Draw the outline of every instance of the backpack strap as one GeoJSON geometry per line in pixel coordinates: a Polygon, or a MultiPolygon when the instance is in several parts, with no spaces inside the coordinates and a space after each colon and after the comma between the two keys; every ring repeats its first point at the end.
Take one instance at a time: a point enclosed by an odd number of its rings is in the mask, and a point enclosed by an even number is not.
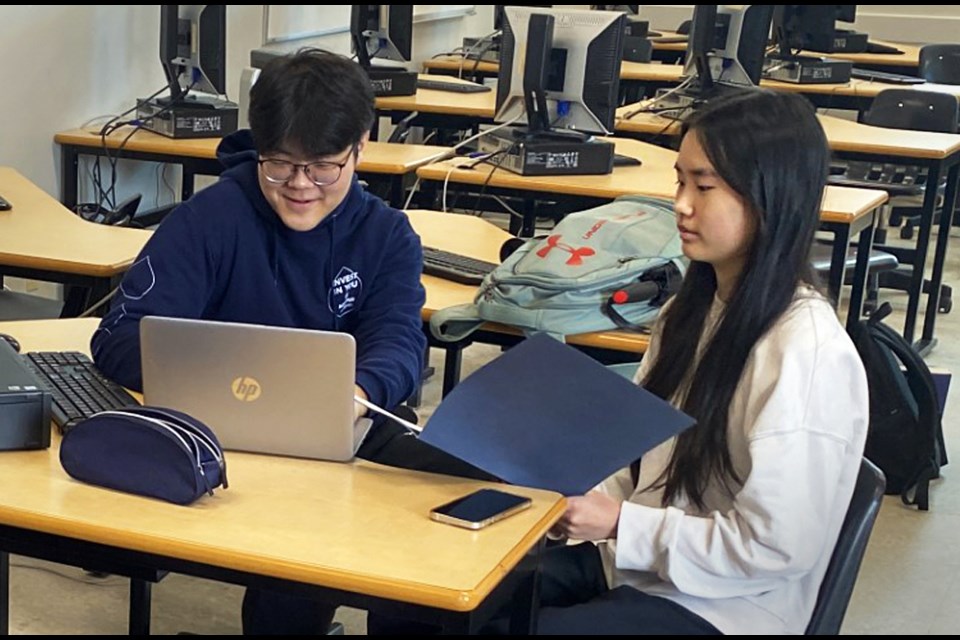
{"type": "Polygon", "coordinates": [[[468,337],[478,329],[486,321],[479,316],[476,304],[468,303],[448,307],[435,311],[431,316],[429,321],[430,331],[435,338],[444,342],[458,342],[468,337]]]}
{"type": "Polygon", "coordinates": [[[926,363],[913,347],[899,334],[881,321],[891,310],[889,303],[885,303],[868,319],[868,325],[873,336],[892,351],[897,358],[906,368],[906,377],[912,393],[917,402],[918,422],[922,425],[929,425],[929,449],[932,453],[931,460],[917,471],[916,477],[909,482],[901,495],[902,502],[908,505],[917,505],[920,510],[929,510],[929,481],[939,476],[939,467],[941,460],[942,426],[938,408],[936,387],[932,376],[926,363]]]}

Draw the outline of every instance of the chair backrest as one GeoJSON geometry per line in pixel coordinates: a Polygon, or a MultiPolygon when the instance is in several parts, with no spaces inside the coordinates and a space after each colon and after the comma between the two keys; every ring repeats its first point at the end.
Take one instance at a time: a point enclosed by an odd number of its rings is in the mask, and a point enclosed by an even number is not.
{"type": "Polygon", "coordinates": [[[872,529],[878,513],[885,486],[884,474],[867,459],[863,457],[852,498],[818,594],[816,605],[806,630],[806,635],[838,635],[842,623],[872,529]]]}
{"type": "Polygon", "coordinates": [[[689,35],[692,25],[692,20],[687,19],[681,22],[676,29],[676,33],[680,35],[689,35]]]}
{"type": "Polygon", "coordinates": [[[888,89],[878,93],[864,117],[863,123],[882,127],[948,133],[957,133],[960,120],[960,110],[956,96],[944,93],[907,89],[888,89]]]}
{"type": "Polygon", "coordinates": [[[921,47],[919,57],[919,75],[930,83],[960,85],[960,44],[931,44],[921,47]]]}

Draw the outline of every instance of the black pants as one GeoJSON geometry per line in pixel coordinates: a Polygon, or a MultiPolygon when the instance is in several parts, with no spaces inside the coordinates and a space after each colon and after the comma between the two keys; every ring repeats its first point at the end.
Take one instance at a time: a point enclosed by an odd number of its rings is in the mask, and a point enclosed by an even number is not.
{"type": "MultiPolygon", "coordinates": [[[[242,623],[244,635],[324,635],[330,627],[338,604],[250,587],[245,594],[242,607],[242,623]]],[[[366,439],[358,451],[357,456],[366,460],[395,467],[484,480],[496,480],[493,476],[407,434],[405,429],[382,417],[375,422],[366,439]]],[[[416,415],[402,407],[393,412],[415,422],[416,415]]]]}
{"type": "Polygon", "coordinates": [[[604,574],[599,550],[591,542],[578,545],[551,547],[546,550],[541,562],[541,608],[538,620],[538,635],[719,635],[719,631],[700,617],[670,600],[646,594],[633,588],[624,586],[609,589],[604,574]]]}
{"type": "MultiPolygon", "coordinates": [[[[670,600],[646,594],[630,587],[608,588],[599,551],[591,542],[575,545],[548,546],[541,559],[540,576],[540,591],[541,607],[538,618],[538,635],[719,635],[719,631],[700,617],[670,600]]],[[[371,615],[368,619],[368,635],[435,635],[440,629],[422,624],[371,615]]],[[[505,609],[482,632],[487,635],[506,635],[510,610],[505,609]]]]}

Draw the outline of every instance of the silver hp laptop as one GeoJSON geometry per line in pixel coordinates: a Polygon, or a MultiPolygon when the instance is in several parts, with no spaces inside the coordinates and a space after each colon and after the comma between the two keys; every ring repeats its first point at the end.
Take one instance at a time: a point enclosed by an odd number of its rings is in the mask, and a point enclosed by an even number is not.
{"type": "Polygon", "coordinates": [[[140,324],[144,400],[147,405],[167,407],[188,413],[211,427],[225,449],[329,460],[346,461],[353,457],[371,424],[369,419],[354,421],[355,343],[351,334],[177,318],[144,317],[140,324]]]}

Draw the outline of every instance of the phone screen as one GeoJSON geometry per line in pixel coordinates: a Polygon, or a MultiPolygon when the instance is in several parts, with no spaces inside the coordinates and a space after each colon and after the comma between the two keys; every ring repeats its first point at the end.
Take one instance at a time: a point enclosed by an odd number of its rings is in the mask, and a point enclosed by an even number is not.
{"type": "Polygon", "coordinates": [[[483,489],[433,509],[433,512],[453,518],[469,522],[480,522],[526,503],[530,503],[530,498],[525,497],[490,489],[483,489]]]}

